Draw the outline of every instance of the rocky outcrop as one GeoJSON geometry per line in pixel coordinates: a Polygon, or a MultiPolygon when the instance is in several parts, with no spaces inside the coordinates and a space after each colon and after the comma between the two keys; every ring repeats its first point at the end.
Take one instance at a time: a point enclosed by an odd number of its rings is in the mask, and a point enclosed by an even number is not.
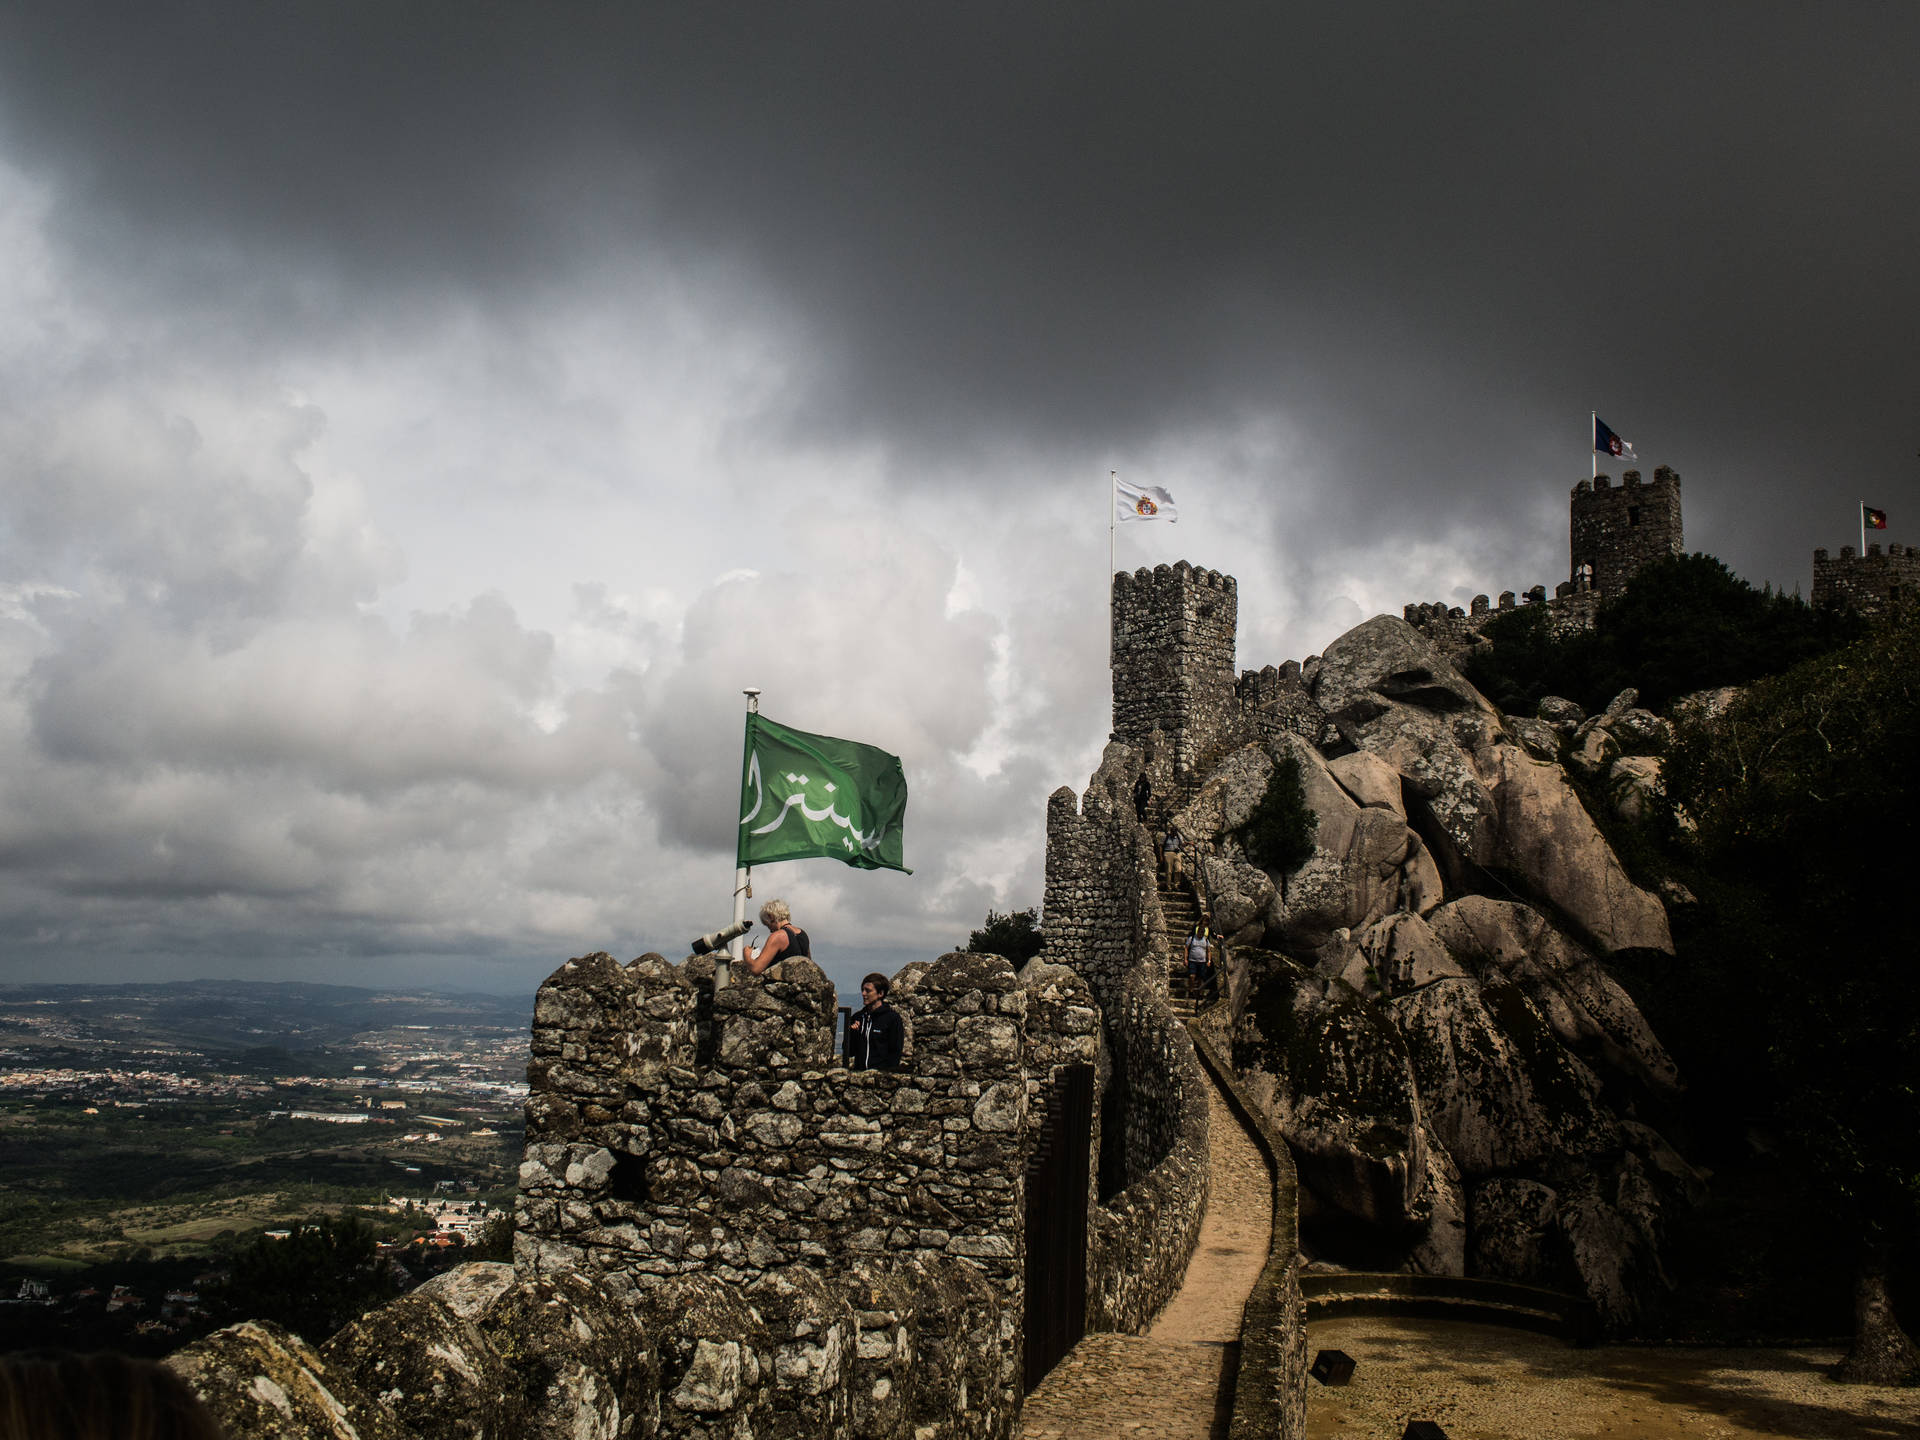
{"type": "MultiPolygon", "coordinates": [[[[1350,631],[1329,646],[1313,676],[1312,690],[1347,744],[1384,762],[1398,777],[1416,826],[1437,852],[1441,872],[1456,888],[1468,888],[1476,870],[1508,875],[1575,922],[1607,952],[1647,948],[1672,952],[1671,937],[1659,899],[1634,885],[1551,754],[1547,734],[1536,730],[1517,737],[1495,710],[1412,626],[1382,615],[1350,631]]],[[[1606,715],[1574,725],[1573,761],[1603,775],[1624,751],[1615,730],[1630,735],[1639,749],[1661,745],[1664,722],[1633,708],[1630,691],[1606,715]]],[[[1564,724],[1572,718],[1564,701],[1547,708],[1564,724]]]]}
{"type": "Polygon", "coordinates": [[[1394,1231],[1414,1228],[1428,1170],[1419,1097],[1404,1042],[1382,1015],[1342,980],[1327,980],[1284,955],[1266,952],[1249,957],[1251,976],[1248,1000],[1233,1032],[1233,1058],[1250,1094],[1262,1104],[1294,1151],[1302,1182],[1320,1201],[1344,1213],[1394,1231]]]}
{"type": "Polygon", "coordinates": [[[270,1322],[245,1322],[214,1333],[174,1353],[164,1363],[192,1388],[228,1435],[255,1440],[414,1440],[383,1404],[363,1391],[346,1372],[337,1372],[295,1335],[270,1322]]]}
{"type": "MultiPolygon", "coordinates": [[[[1652,815],[1670,727],[1626,692],[1592,718],[1567,700],[1544,701],[1536,718],[1503,718],[1423,637],[1401,621],[1381,616],[1339,638],[1301,674],[1338,736],[1325,750],[1291,733],[1271,736],[1265,756],[1295,760],[1317,825],[1313,855],[1292,874],[1276,875],[1259,947],[1237,953],[1229,993],[1235,1065],[1294,1151],[1308,1202],[1309,1236],[1369,1235],[1374,1266],[1384,1244],[1425,1274],[1482,1274],[1586,1292],[1612,1328],[1628,1329],[1666,1280],[1659,1253],[1668,1214],[1701,1198],[1697,1174],[1631,1107],[1656,1115],[1681,1089],[1672,1060],[1604,959],[1625,950],[1672,951],[1663,903],[1630,880],[1582,797],[1610,798],[1617,814],[1652,815]]],[[[1259,748],[1232,756],[1187,813],[1202,826],[1201,881],[1244,945],[1262,925],[1249,918],[1262,888],[1223,825],[1230,795],[1252,796],[1265,770],[1259,748]]]]}
{"type": "MultiPolygon", "coordinates": [[[[1361,804],[1337,778],[1316,749],[1296,736],[1284,735],[1274,740],[1274,754],[1290,756],[1299,766],[1304,797],[1317,819],[1312,856],[1278,881],[1278,891],[1265,917],[1268,943],[1294,949],[1318,947],[1337,930],[1362,928],[1401,908],[1430,909],[1443,896],[1438,871],[1419,836],[1406,823],[1403,813],[1388,805],[1361,804]]],[[[1349,775],[1377,778],[1375,773],[1348,766],[1349,775]]]]}
{"type": "Polygon", "coordinates": [[[1553,1157],[1604,1150],[1618,1138],[1599,1101],[1600,1083],[1580,1061],[1555,1042],[1543,1018],[1516,986],[1498,981],[1483,984],[1467,979],[1440,979],[1392,1002],[1391,1008],[1406,1046],[1429,1122],[1462,1173],[1482,1175],[1539,1167],[1553,1157]]]}
{"type": "Polygon", "coordinates": [[[1562,1044],[1593,1062],[1662,1096],[1675,1095],[1681,1084],[1674,1062],[1627,993],[1587,951],[1552,927],[1541,914],[1522,904],[1469,895],[1436,910],[1428,922],[1437,939],[1478,974],[1503,976],[1519,987],[1562,1044]]]}

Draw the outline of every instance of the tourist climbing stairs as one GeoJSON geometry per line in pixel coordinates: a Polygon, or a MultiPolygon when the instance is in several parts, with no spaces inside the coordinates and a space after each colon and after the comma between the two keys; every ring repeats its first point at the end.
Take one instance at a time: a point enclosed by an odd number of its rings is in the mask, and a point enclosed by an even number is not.
{"type": "Polygon", "coordinates": [[[1185,941],[1199,918],[1195,897],[1183,884],[1169,889],[1163,882],[1159,894],[1171,960],[1169,980],[1169,1003],[1176,1016],[1186,1019],[1194,1016],[1196,1005],[1189,993],[1185,957],[1185,941]]]}

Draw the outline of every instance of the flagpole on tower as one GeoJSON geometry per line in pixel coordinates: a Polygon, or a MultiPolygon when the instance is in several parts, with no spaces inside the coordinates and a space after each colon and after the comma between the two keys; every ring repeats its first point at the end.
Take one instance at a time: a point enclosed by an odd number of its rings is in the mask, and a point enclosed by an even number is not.
{"type": "MultiPolygon", "coordinates": [[[[750,866],[738,863],[745,850],[737,848],[737,860],[734,891],[733,921],[737,924],[747,919],[747,903],[751,897],[750,866]]],[[[753,718],[759,714],[759,687],[747,687],[742,692],[746,698],[746,718],[743,754],[743,789],[746,770],[751,758],[753,734],[753,718]]],[[[736,936],[729,944],[729,953],[734,960],[743,959],[745,936],[736,936]]]]}
{"type": "Polygon", "coordinates": [[[1100,593],[1100,605],[1106,608],[1106,654],[1114,654],[1114,513],[1119,505],[1119,470],[1107,470],[1106,475],[1106,584],[1100,593]]]}

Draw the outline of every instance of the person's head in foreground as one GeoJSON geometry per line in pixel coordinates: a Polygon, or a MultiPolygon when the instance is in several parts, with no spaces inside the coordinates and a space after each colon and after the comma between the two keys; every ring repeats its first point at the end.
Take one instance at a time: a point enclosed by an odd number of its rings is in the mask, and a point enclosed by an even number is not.
{"type": "Polygon", "coordinates": [[[227,1440],[225,1433],[183,1380],[153,1361],[106,1352],[91,1354],[46,1351],[0,1354],[0,1440],[227,1440]]]}

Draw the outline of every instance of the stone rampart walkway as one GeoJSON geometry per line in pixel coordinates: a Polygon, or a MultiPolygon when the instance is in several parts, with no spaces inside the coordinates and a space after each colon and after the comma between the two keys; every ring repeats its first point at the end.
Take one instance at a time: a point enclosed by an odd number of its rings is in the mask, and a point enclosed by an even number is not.
{"type": "Polygon", "coordinates": [[[1110,1440],[1114,1437],[1139,1437],[1143,1440],[1203,1440],[1224,1435],[1231,1376],[1244,1304],[1267,1258],[1271,1227],[1272,1181],[1261,1154],[1215,1088],[1209,1087],[1211,1188],[1197,1248],[1181,1288],[1146,1336],[1099,1334],[1086,1336],[1027,1398],[1023,1418],[1023,1440],[1110,1440]]]}

